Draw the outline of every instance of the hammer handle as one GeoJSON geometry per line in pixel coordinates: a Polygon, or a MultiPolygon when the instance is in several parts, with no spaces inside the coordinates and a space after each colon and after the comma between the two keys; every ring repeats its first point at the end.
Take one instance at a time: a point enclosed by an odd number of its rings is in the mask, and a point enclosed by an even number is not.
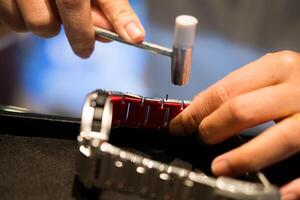
{"type": "Polygon", "coordinates": [[[117,41],[125,44],[140,48],[148,51],[166,56],[172,57],[173,55],[173,50],[169,48],[164,47],[159,45],[144,41],[140,43],[131,43],[124,40],[118,35],[117,34],[107,30],[101,28],[95,27],[94,26],[95,34],[98,36],[102,37],[106,39],[117,41]]]}

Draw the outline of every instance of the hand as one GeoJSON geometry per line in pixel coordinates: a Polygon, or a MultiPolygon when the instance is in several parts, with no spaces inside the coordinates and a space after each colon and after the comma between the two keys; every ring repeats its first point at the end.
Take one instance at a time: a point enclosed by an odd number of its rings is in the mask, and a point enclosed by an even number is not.
{"type": "Polygon", "coordinates": [[[103,28],[115,31],[128,42],[139,42],[143,40],[145,32],[138,18],[130,6],[127,0],[45,0],[41,1],[33,0],[0,0],[0,21],[11,29],[17,31],[31,31],[35,34],[42,37],[52,37],[59,33],[61,23],[64,25],[65,31],[72,48],[76,54],[84,58],[88,57],[92,53],[94,45],[95,37],[93,25],[103,28]]]}
{"type": "Polygon", "coordinates": [[[284,200],[299,200],[300,198],[300,178],[297,179],[287,184],[280,189],[280,190],[282,197],[281,199],[284,200]]]}
{"type": "MultiPolygon", "coordinates": [[[[300,151],[300,113],[300,91],[300,54],[289,51],[267,54],[258,60],[243,67],[231,73],[224,78],[196,96],[190,106],[187,108],[170,123],[170,131],[175,134],[193,133],[199,131],[202,140],[210,144],[218,143],[246,129],[271,120],[280,120],[277,124],[271,127],[249,142],[239,147],[216,158],[212,164],[212,170],[215,175],[229,175],[234,176],[247,172],[256,171],[288,157],[300,151]]],[[[283,195],[294,195],[296,199],[300,199],[300,180],[294,182],[281,189],[283,195]]]]}

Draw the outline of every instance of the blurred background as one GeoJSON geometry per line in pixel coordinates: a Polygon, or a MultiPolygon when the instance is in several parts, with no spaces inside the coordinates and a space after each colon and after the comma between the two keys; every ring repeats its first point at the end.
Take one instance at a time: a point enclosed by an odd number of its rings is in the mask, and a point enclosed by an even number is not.
{"type": "Polygon", "coordinates": [[[79,117],[86,94],[98,88],[121,91],[125,91],[147,96],[164,98],[168,94],[170,98],[191,99],[199,92],[236,69],[262,56],[266,53],[288,49],[300,52],[300,1],[296,0],[283,1],[279,0],[174,0],[130,0],[132,5],[143,23],[146,30],[146,40],[166,46],[171,47],[173,38],[174,20],[177,15],[186,14],[197,16],[199,22],[194,51],[190,81],[188,85],[180,88],[172,85],[170,79],[170,59],[162,56],[149,53],[145,51],[114,42],[106,44],[98,42],[92,56],[85,60],[76,57],[69,46],[63,30],[58,36],[50,39],[43,39],[28,33],[19,34],[15,33],[5,34],[0,37],[0,104],[25,107],[35,112],[79,117]]]}

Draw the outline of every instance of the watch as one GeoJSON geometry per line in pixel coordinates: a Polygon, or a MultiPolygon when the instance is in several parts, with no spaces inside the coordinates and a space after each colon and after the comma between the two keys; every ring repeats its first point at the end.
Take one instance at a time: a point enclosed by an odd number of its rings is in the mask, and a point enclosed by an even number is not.
{"type": "Polygon", "coordinates": [[[80,180],[87,188],[98,188],[139,195],[143,197],[151,199],[175,200],[185,200],[183,199],[195,200],[199,199],[204,200],[224,200],[228,199],[245,200],[279,200],[280,196],[277,188],[271,184],[262,173],[258,172],[255,174],[260,182],[254,182],[226,177],[211,177],[198,170],[193,170],[168,164],[145,157],[115,146],[109,143],[109,136],[111,128],[123,127],[167,130],[169,122],[191,103],[186,101],[168,99],[148,98],[129,93],[116,92],[101,90],[97,90],[88,94],[82,111],[81,126],[80,133],[78,137],[79,151],[79,156],[77,166],[77,173],[80,180]]]}

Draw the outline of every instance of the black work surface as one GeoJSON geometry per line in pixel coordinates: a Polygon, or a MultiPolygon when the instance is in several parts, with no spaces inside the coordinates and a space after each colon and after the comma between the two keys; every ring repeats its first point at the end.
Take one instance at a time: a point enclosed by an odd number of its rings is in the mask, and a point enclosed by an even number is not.
{"type": "MultiPolygon", "coordinates": [[[[1,132],[0,139],[0,185],[1,199],[71,199],[73,186],[75,175],[75,165],[78,146],[76,140],[56,139],[51,138],[31,137],[5,135],[1,132]]],[[[102,199],[139,199],[141,198],[106,191],[102,191],[102,199]]],[[[154,155],[158,159],[168,161],[170,160],[171,155],[164,156],[154,155]]],[[[122,140],[122,137],[118,138],[114,140],[122,140]]],[[[154,151],[155,152],[159,151],[156,147],[154,151]]],[[[148,155],[153,153],[146,152],[148,155]]]]}
{"type": "Polygon", "coordinates": [[[75,162],[77,146],[75,141],[55,139],[26,137],[2,135],[1,134],[0,139],[0,191],[1,196],[0,199],[70,199],[75,170],[75,162]]]}
{"type": "MultiPolygon", "coordinates": [[[[78,188],[74,186],[75,172],[75,166],[77,151],[77,143],[75,139],[78,132],[79,125],[77,120],[54,120],[49,118],[46,121],[35,116],[34,118],[26,116],[16,117],[9,117],[0,113],[0,146],[0,199],[72,199],[72,190],[76,192],[78,188]],[[53,131],[53,138],[50,138],[53,131]]],[[[112,131],[111,142],[116,145],[144,153],[158,160],[170,163],[176,158],[187,161],[193,164],[193,167],[199,168],[209,174],[209,167],[212,159],[217,155],[238,145],[238,141],[233,139],[228,142],[212,147],[206,146],[198,142],[196,136],[192,136],[180,139],[171,137],[166,133],[129,129],[116,129],[112,131]]],[[[279,185],[291,179],[299,176],[299,156],[296,156],[288,161],[278,164],[264,171],[271,182],[279,185]]],[[[101,199],[112,199],[116,200],[121,199],[140,199],[139,197],[126,195],[108,191],[102,191],[101,195],[101,199]]]]}

